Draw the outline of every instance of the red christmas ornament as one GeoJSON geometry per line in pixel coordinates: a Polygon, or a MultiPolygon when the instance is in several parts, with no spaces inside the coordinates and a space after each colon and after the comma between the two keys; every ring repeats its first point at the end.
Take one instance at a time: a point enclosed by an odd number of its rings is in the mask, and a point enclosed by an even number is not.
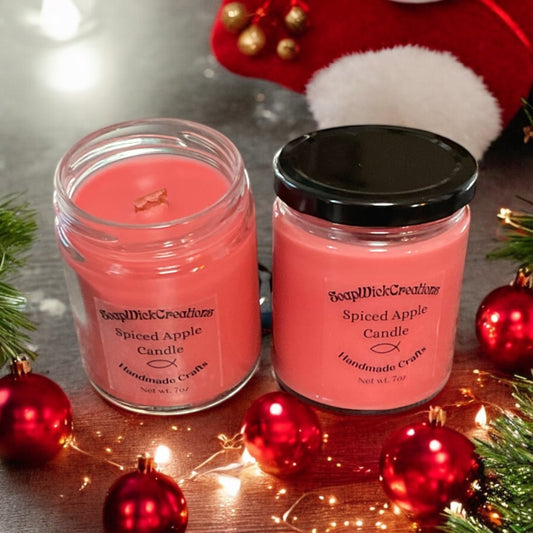
{"type": "Polygon", "coordinates": [[[249,408],[245,414],[241,430],[246,448],[252,457],[254,457],[263,471],[276,475],[289,475],[301,471],[309,465],[321,447],[322,441],[322,432],[319,420],[313,409],[288,393],[278,391],[265,394],[256,400],[249,408]]]}
{"type": "Polygon", "coordinates": [[[62,389],[53,381],[42,375],[32,373],[29,362],[25,360],[17,360],[11,364],[11,374],[0,378],[0,457],[6,460],[30,465],[43,463],[53,458],[68,442],[72,435],[72,411],[70,401],[62,389]]]}
{"type": "Polygon", "coordinates": [[[111,486],[105,499],[103,515],[104,529],[105,533],[182,533],[186,531],[188,520],[188,510],[186,501],[181,490],[175,481],[168,476],[158,472],[153,467],[153,459],[145,456],[139,456],[137,470],[123,475],[111,486]]]}
{"type": "Polygon", "coordinates": [[[436,526],[439,522],[442,511],[454,500],[466,505],[475,493],[473,486],[474,482],[479,480],[481,465],[472,442],[462,434],[452,429],[433,422],[424,422],[407,426],[392,434],[383,445],[380,460],[380,474],[383,488],[389,499],[404,511],[411,519],[416,520],[423,526],[436,526]]]}
{"type": "Polygon", "coordinates": [[[502,370],[520,374],[524,373],[528,375],[533,367],[533,301],[532,274],[519,269],[515,280],[511,285],[500,287],[488,294],[483,300],[476,314],[476,334],[481,346],[482,353],[486,355],[502,370]]]}

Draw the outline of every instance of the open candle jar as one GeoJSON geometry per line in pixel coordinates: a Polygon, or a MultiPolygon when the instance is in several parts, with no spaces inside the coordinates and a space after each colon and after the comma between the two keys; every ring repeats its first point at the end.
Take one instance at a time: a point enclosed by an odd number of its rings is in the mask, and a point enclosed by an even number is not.
{"type": "Polygon", "coordinates": [[[477,172],[477,162],[464,148],[447,139],[425,131],[390,126],[347,126],[314,132],[294,140],[280,150],[274,160],[276,198],[273,215],[273,367],[281,386],[312,402],[349,412],[385,412],[408,408],[428,400],[443,388],[451,372],[470,219],[468,204],[473,197],[477,172]]]}
{"type": "Polygon", "coordinates": [[[175,414],[195,411],[214,405],[236,392],[249,380],[258,363],[261,336],[259,305],[255,209],[243,160],[235,146],[224,135],[203,125],[175,119],[149,119],[114,125],[96,132],[79,141],[61,159],[56,169],[54,198],[57,242],[66,266],[66,280],[83,363],[91,383],[104,398],[121,407],[138,412],[158,414],[175,414]]]}

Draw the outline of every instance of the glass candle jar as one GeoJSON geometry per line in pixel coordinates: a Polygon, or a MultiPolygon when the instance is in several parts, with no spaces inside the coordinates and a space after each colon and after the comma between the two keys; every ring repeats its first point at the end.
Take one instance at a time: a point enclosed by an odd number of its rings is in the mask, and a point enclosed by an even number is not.
{"type": "Polygon", "coordinates": [[[203,125],[175,119],[154,119],[117,124],[95,132],[74,145],[60,160],[55,175],[55,203],[57,241],[66,266],[66,279],[83,362],[91,383],[107,400],[131,411],[159,414],[174,414],[195,411],[216,404],[239,390],[251,376],[257,364],[260,350],[260,331],[255,208],[242,158],[235,146],[221,134],[203,125]]]}
{"type": "Polygon", "coordinates": [[[273,368],[282,387],[318,404],[350,412],[387,412],[411,407],[430,399],[443,388],[451,372],[470,219],[468,204],[473,197],[477,172],[477,162],[464,148],[447,139],[425,131],[387,126],[347,126],[314,132],[290,142],[274,156],[274,184],[277,195],[273,211],[273,368]]]}

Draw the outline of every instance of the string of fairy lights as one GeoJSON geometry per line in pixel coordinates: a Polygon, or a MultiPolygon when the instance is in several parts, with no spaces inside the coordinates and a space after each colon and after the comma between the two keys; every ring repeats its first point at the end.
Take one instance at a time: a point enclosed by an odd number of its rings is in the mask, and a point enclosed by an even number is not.
{"type": "MultiPolygon", "coordinates": [[[[395,504],[389,501],[385,495],[371,502],[362,502],[359,495],[362,483],[368,483],[371,492],[380,493],[377,466],[362,465],[348,465],[355,474],[356,483],[320,486],[311,490],[299,491],[282,479],[264,472],[247,450],[241,432],[231,436],[221,434],[212,436],[218,448],[201,461],[185,471],[176,473],[175,479],[185,495],[200,491],[207,497],[210,491],[219,496],[224,505],[232,504],[238,507],[242,493],[254,486],[254,490],[264,490],[272,495],[271,523],[286,527],[298,533],[327,533],[339,531],[386,531],[399,521],[408,527],[409,521],[395,504]]],[[[486,438],[489,423],[489,411],[496,417],[503,408],[487,399],[480,399],[471,386],[457,389],[457,400],[444,408],[450,411],[474,406],[471,426],[467,433],[470,438],[486,438]]],[[[171,424],[168,429],[168,442],[163,442],[165,437],[152,441],[153,447],[148,446],[147,455],[152,456],[157,469],[162,472],[176,472],[177,467],[172,444],[173,434],[180,431],[191,433],[195,429],[171,424]]],[[[104,444],[101,453],[87,452],[74,435],[68,445],[72,450],[103,462],[117,470],[118,476],[132,467],[115,457],[123,454],[123,446],[128,439],[120,434],[112,438],[120,449],[104,444]]],[[[330,453],[329,434],[323,433],[324,446],[319,459],[339,469],[347,467],[330,453]]],[[[489,381],[500,379],[483,371],[473,370],[474,386],[481,392],[489,381]]],[[[78,492],[90,490],[96,485],[89,474],[80,471],[78,492]]],[[[417,413],[407,413],[403,416],[408,420],[427,415],[424,411],[417,413]]],[[[97,439],[105,439],[101,431],[94,432],[97,439]]],[[[451,507],[461,512],[461,505],[451,507]]]]}

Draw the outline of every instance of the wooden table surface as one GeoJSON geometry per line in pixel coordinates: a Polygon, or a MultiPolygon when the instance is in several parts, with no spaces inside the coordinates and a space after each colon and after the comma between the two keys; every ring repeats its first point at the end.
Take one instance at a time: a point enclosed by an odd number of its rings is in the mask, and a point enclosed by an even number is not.
{"type": "MultiPolygon", "coordinates": [[[[32,337],[39,354],[33,370],[48,376],[62,386],[73,404],[75,444],[43,467],[22,468],[0,463],[0,532],[5,533],[81,533],[102,531],[102,506],[108,488],[124,471],[133,470],[138,453],[153,453],[160,444],[171,448],[171,460],[160,468],[180,482],[189,505],[189,532],[242,532],[410,531],[410,521],[392,511],[378,481],[378,459],[383,440],[393,429],[423,418],[426,407],[394,415],[350,416],[317,410],[328,440],[323,451],[310,469],[288,480],[266,475],[256,467],[226,469],[241,458],[242,450],[224,449],[222,435],[230,438],[238,434],[245,411],[253,400],[277,387],[269,366],[271,338],[265,335],[260,368],[244,389],[221,405],[196,414],[166,417],[151,417],[124,412],[105,403],[89,385],[81,365],[60,260],[53,233],[52,176],[59,157],[80,137],[107,124],[138,118],[160,116],[177,117],[204,123],[225,133],[243,153],[257,204],[259,259],[266,267],[271,265],[271,205],[273,200],[271,163],[274,152],[289,139],[316,128],[302,96],[259,80],[245,79],[223,70],[209,52],[209,32],[219,0],[86,1],[86,33],[77,39],[59,44],[41,35],[32,24],[29,10],[40,2],[2,2],[0,9],[0,178],[2,193],[23,192],[38,212],[38,236],[30,260],[16,283],[29,297],[29,312],[39,327],[32,337]]],[[[500,207],[523,208],[514,195],[532,196],[533,146],[523,145],[519,118],[493,146],[481,163],[478,191],[472,206],[472,229],[464,282],[454,370],[448,385],[432,403],[449,407],[449,425],[469,436],[480,434],[473,421],[481,403],[503,405],[510,401],[507,389],[492,379],[477,380],[473,369],[492,370],[491,365],[479,355],[474,330],[474,314],[482,298],[493,288],[510,282],[516,266],[505,262],[488,262],[484,256],[493,247],[498,225],[496,215],[500,207]],[[466,403],[465,388],[475,401],[466,403]]]]}

